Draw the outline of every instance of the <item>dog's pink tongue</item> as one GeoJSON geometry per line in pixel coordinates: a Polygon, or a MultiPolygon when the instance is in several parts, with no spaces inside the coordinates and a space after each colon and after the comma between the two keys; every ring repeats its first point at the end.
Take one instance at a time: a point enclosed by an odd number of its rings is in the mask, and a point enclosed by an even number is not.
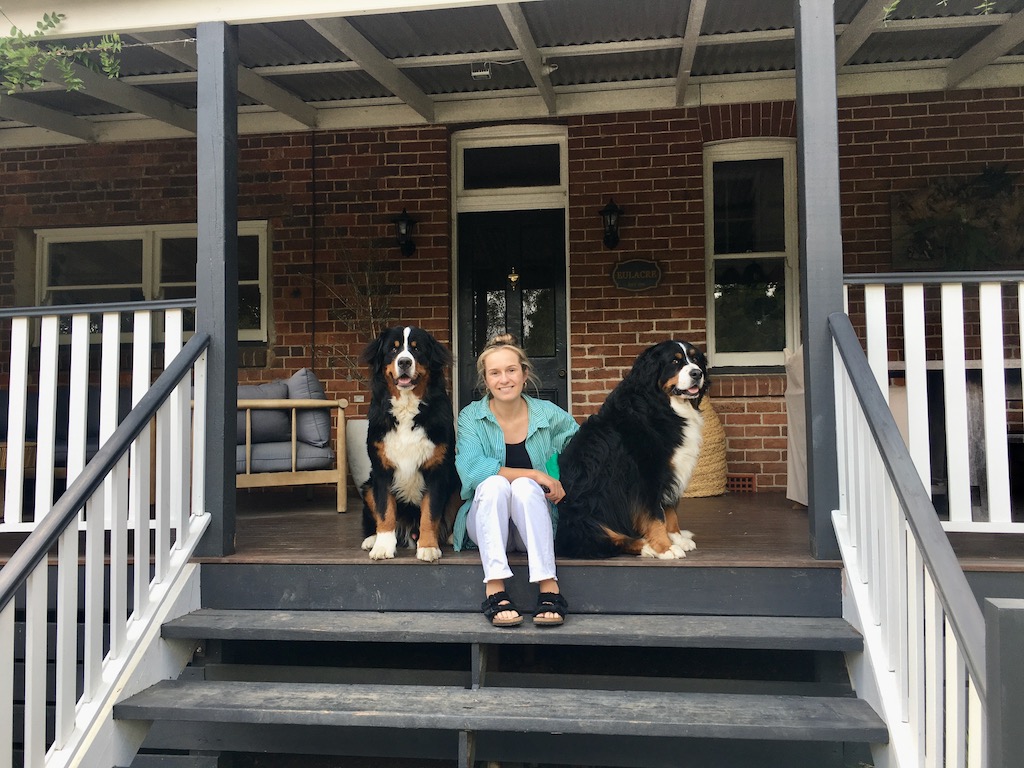
{"type": "Polygon", "coordinates": [[[698,394],[700,390],[699,387],[695,386],[686,391],[689,392],[687,393],[694,395],[698,394]]]}

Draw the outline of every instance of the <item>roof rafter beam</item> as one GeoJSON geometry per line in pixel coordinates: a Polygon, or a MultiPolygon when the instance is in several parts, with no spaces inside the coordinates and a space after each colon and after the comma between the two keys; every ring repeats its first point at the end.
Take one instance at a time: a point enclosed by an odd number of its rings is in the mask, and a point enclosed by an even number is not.
{"type": "MultiPolygon", "coordinates": [[[[316,128],[318,117],[317,110],[286,90],[255,73],[246,67],[238,65],[238,88],[243,93],[308,127],[316,128]]],[[[194,49],[177,42],[191,37],[180,30],[158,32],[134,33],[133,37],[142,42],[149,44],[166,55],[194,69],[198,69],[198,59],[194,49]]]]}
{"type": "Polygon", "coordinates": [[[435,109],[433,100],[404,74],[368,40],[355,29],[348,21],[338,18],[327,19],[307,20],[308,24],[329,42],[358,64],[369,75],[408,105],[430,123],[435,122],[435,109]]]}
{"type": "Polygon", "coordinates": [[[836,63],[837,69],[847,64],[856,52],[866,41],[870,35],[881,27],[885,19],[888,7],[892,5],[891,0],[869,0],[861,8],[851,22],[846,26],[836,43],[836,63]]]}
{"type": "MultiPolygon", "coordinates": [[[[113,78],[95,72],[84,66],[72,63],[71,66],[75,76],[81,80],[88,95],[99,100],[122,107],[132,112],[144,115],[192,133],[196,132],[196,116],[193,112],[167,100],[113,78]]],[[[44,77],[53,82],[60,82],[64,79],[61,70],[52,63],[43,70],[44,77]]]]}
{"type": "Polygon", "coordinates": [[[90,142],[95,142],[97,138],[96,128],[92,123],[60,111],[21,100],[11,96],[4,95],[0,100],[0,116],[5,118],[90,142]]]}
{"type": "Polygon", "coordinates": [[[689,82],[693,63],[696,53],[706,7],[707,0],[691,0],[681,45],[680,60],[676,80],[676,106],[682,106],[685,100],[685,95],[689,82]]]}
{"type": "Polygon", "coordinates": [[[1008,21],[996,29],[951,63],[947,71],[947,88],[953,88],[1024,41],[1024,12],[1018,12],[1008,21]]]}
{"type": "Polygon", "coordinates": [[[517,46],[527,68],[547,108],[549,114],[555,114],[557,110],[557,99],[542,57],[538,48],[523,11],[517,3],[501,4],[497,6],[507,28],[517,46]]]}

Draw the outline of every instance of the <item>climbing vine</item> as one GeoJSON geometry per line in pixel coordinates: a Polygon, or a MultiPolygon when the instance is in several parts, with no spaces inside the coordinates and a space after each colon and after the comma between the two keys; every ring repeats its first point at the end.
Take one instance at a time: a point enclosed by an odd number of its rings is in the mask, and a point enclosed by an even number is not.
{"type": "MultiPolygon", "coordinates": [[[[72,47],[43,39],[50,33],[56,30],[66,17],[63,13],[44,13],[32,32],[26,32],[12,23],[9,33],[0,38],[0,87],[9,95],[22,91],[39,89],[46,81],[54,79],[47,71],[52,67],[59,71],[60,81],[69,90],[81,90],[84,82],[75,74],[75,64],[82,65],[113,78],[119,75],[119,54],[123,48],[118,34],[103,35],[98,42],[91,41],[72,47]]],[[[9,18],[0,10],[0,15],[10,23],[9,18]]]]}

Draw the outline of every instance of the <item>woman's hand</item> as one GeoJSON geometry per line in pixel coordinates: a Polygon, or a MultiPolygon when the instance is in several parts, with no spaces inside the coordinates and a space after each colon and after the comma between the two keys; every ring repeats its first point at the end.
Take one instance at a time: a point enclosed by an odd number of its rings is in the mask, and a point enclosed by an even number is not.
{"type": "Polygon", "coordinates": [[[541,486],[545,493],[545,497],[553,504],[558,504],[565,496],[565,492],[559,480],[552,477],[540,471],[536,471],[535,481],[541,486]]]}

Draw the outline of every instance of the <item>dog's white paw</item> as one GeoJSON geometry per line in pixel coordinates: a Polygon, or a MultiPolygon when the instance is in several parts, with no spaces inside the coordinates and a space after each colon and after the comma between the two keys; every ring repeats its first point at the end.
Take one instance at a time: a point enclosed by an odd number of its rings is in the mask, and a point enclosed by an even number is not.
{"type": "Polygon", "coordinates": [[[417,560],[418,559],[425,562],[434,562],[440,560],[442,556],[442,552],[440,548],[432,547],[418,547],[416,553],[417,560]]]}
{"type": "Polygon", "coordinates": [[[674,545],[678,546],[685,552],[696,550],[696,545],[694,541],[694,533],[684,530],[683,531],[668,534],[674,545]]]}
{"type": "Polygon", "coordinates": [[[660,559],[677,559],[681,557],[685,557],[685,554],[679,554],[671,548],[659,554],[650,544],[645,544],[639,556],[660,559]]]}
{"type": "Polygon", "coordinates": [[[376,534],[372,534],[364,539],[361,545],[361,550],[368,551],[372,549],[377,538],[376,534]]]}
{"type": "Polygon", "coordinates": [[[671,552],[675,553],[675,557],[680,559],[686,557],[686,550],[678,544],[673,543],[670,548],[671,552]]]}
{"type": "Polygon", "coordinates": [[[376,534],[376,539],[369,553],[370,559],[375,560],[391,559],[394,558],[397,545],[397,535],[393,532],[385,532],[376,534]]]}

